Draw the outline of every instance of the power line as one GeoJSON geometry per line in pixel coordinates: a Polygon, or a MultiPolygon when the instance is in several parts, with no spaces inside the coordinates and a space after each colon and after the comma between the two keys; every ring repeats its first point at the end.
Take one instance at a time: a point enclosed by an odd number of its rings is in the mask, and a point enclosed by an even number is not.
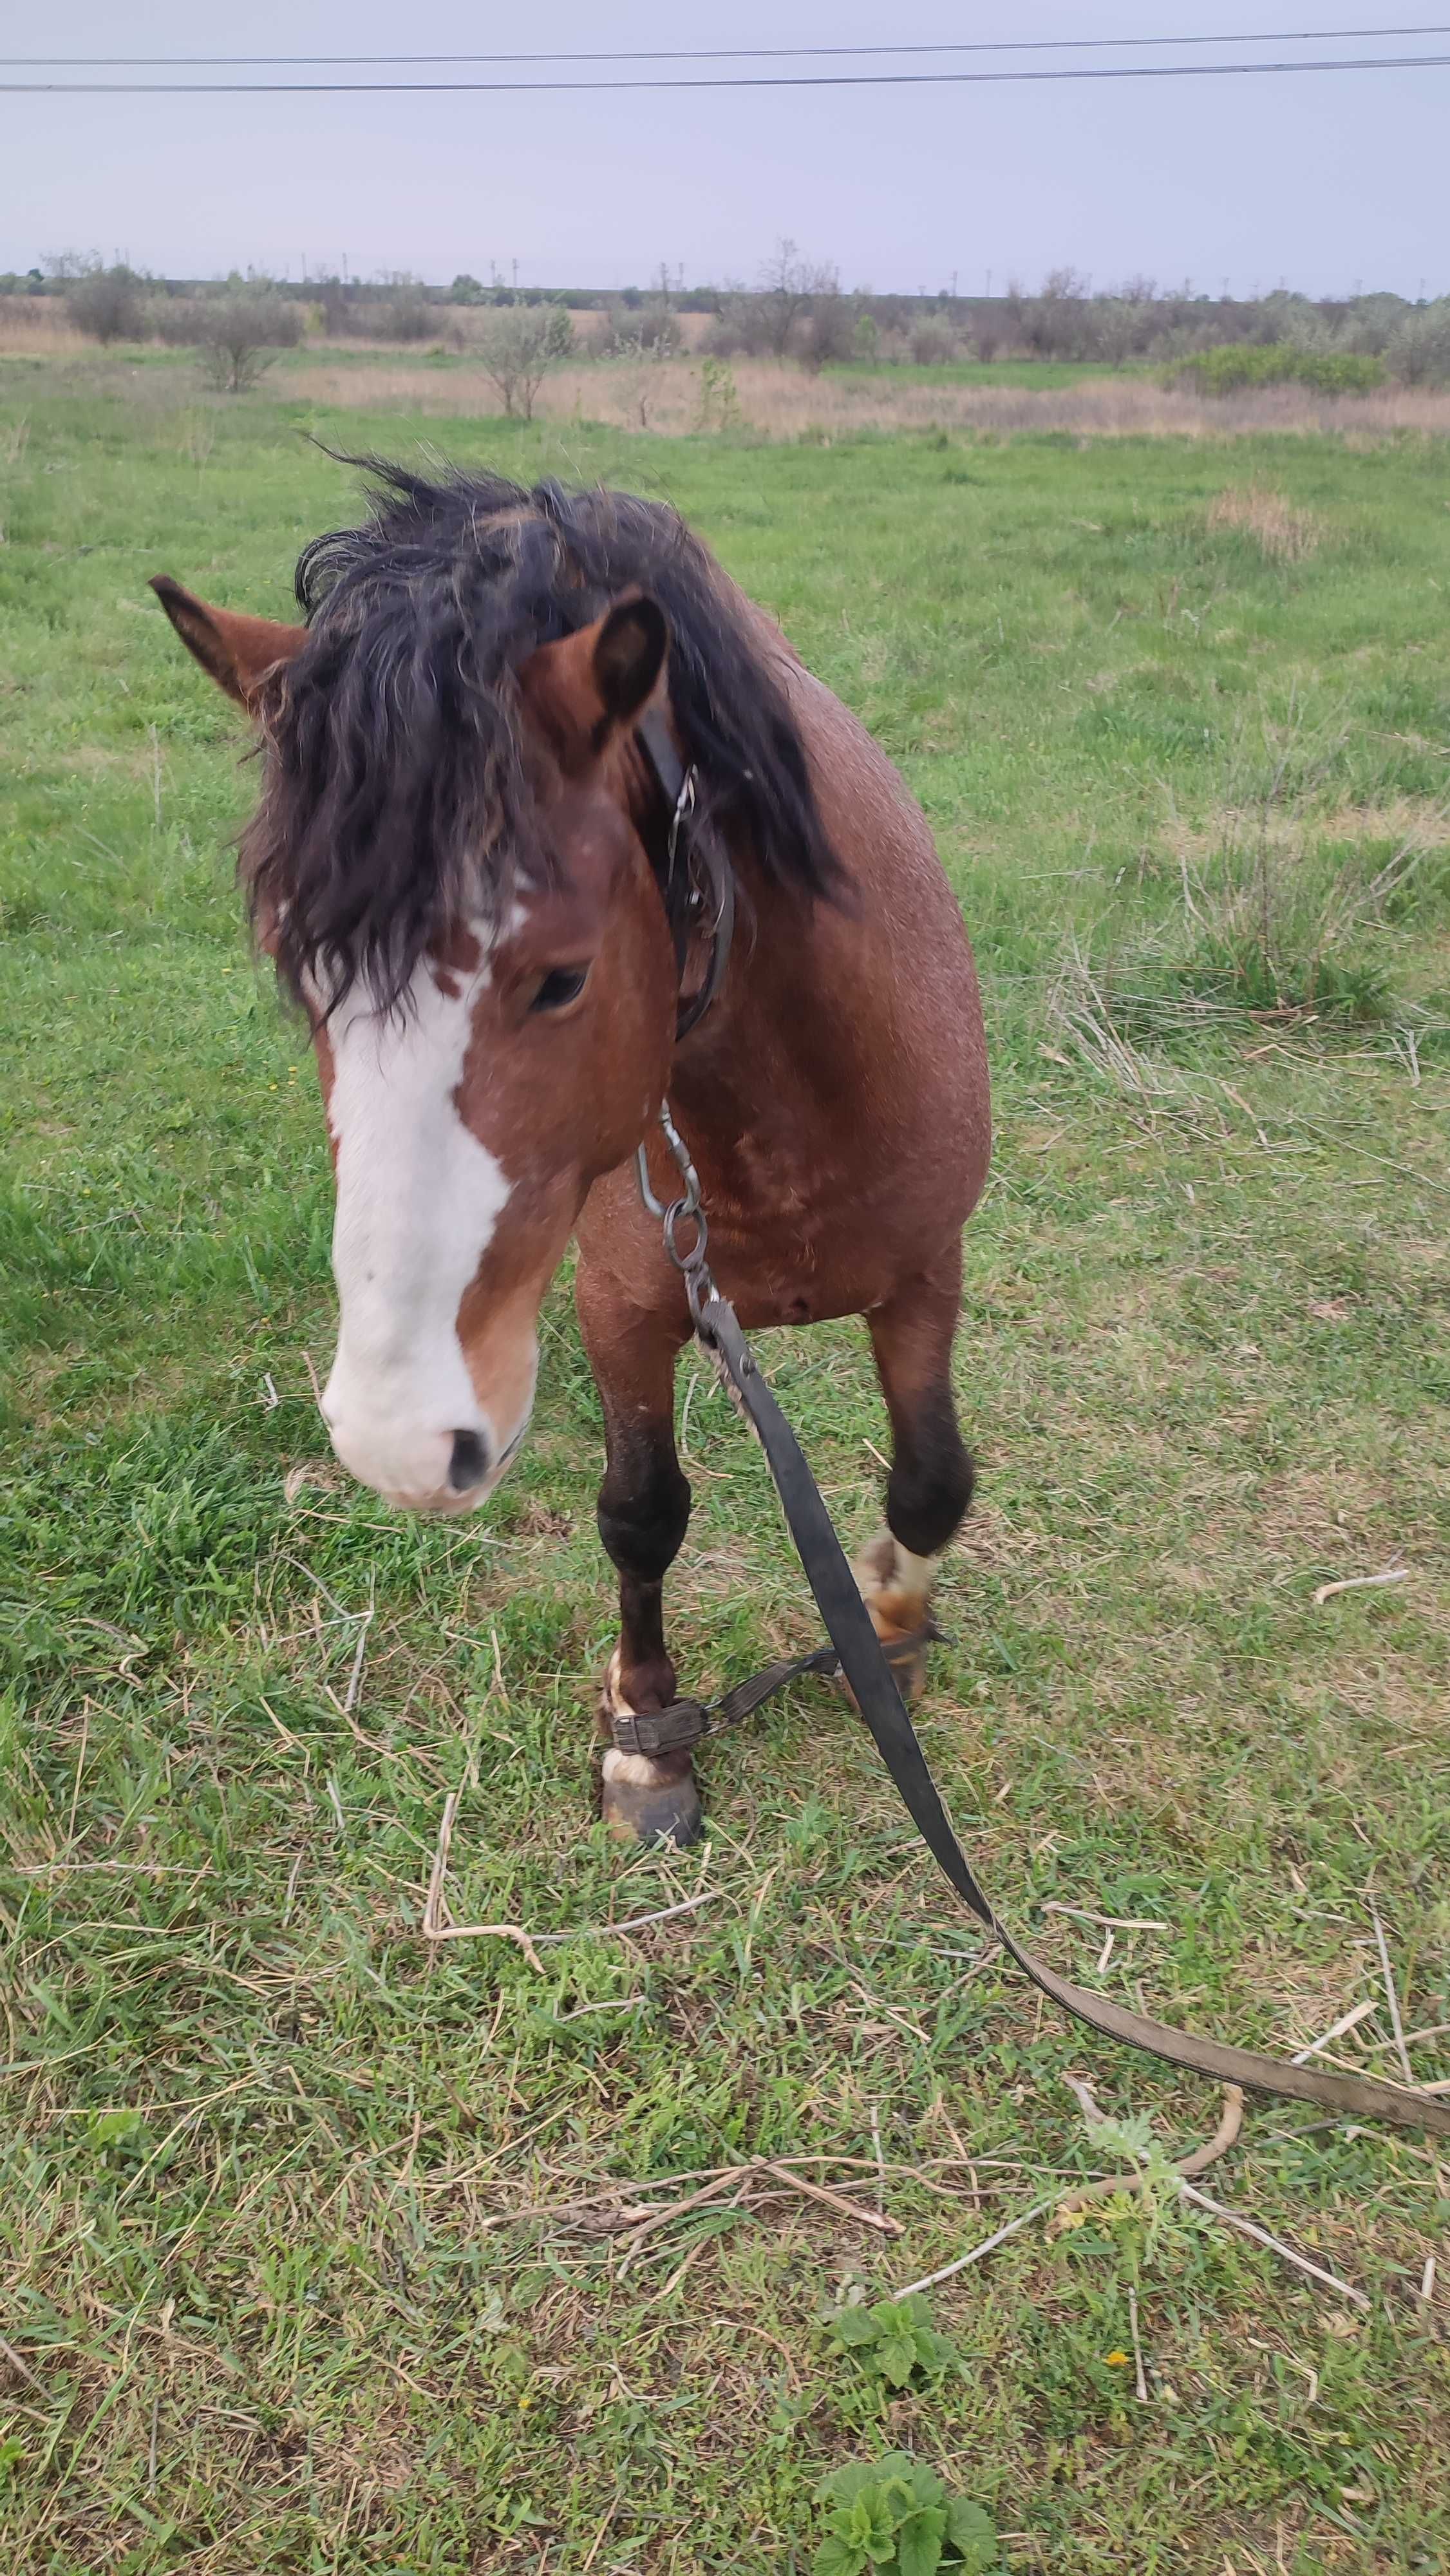
{"type": "Polygon", "coordinates": [[[92,95],[437,95],[640,92],[961,85],[1154,79],[1446,67],[1450,54],[1392,57],[1055,67],[957,72],[777,74],[672,77],[638,76],[607,80],[573,79],[451,81],[37,82],[0,81],[0,94],[92,95]]]}
{"type": "Polygon", "coordinates": [[[64,69],[101,68],[245,68],[346,65],[354,67],[543,64],[549,65],[838,58],[1149,49],[1214,44],[1381,40],[1450,34],[1450,25],[1405,26],[1125,37],[992,40],[963,42],[544,52],[254,55],[250,56],[0,57],[0,68],[24,68],[52,64],[64,69]]]}

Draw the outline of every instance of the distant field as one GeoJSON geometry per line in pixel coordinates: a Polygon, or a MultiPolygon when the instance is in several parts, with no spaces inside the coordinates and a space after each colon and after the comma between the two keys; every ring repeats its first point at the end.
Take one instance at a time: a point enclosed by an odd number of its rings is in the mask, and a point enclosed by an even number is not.
{"type": "MultiPolygon", "coordinates": [[[[306,440],[617,481],[676,502],[900,762],[932,818],[984,968],[1000,1128],[994,1181],[970,1232],[959,1385],[982,1501],[946,1572],[923,1730],[958,1827],[1005,1911],[1072,1975],[1223,2036],[1294,2051],[1371,2002],[1329,2057],[1396,2073],[1371,1905],[1382,1919],[1418,2083],[1450,2079],[1450,1562],[1446,1223],[1450,1210],[1450,515],[1439,439],[847,436],[828,448],[407,410],[325,407],[280,370],[266,397],[203,402],[166,361],[0,372],[0,1002],[6,1036],[0,1307],[6,1354],[0,1868],[5,2024],[0,2140],[0,2564],[20,2576],[753,2576],[811,2566],[821,2471],[904,2444],[995,2517],[1009,2568],[1055,2576],[1428,2576],[1450,2564],[1449,2160],[1423,2143],[1257,2104],[1207,2187],[1367,2296],[1363,2309],[1180,2203],[1113,2199],[1054,2236],[1037,2220],[932,2296],[961,2372],[889,2399],[826,2322],[844,2292],[910,2282],[1103,2164],[1064,2076],[1183,2153],[1218,2121],[1212,2090],[1061,2026],[949,1906],[841,1701],[805,1686],[705,1757],[712,1843],[684,1860],[622,1856],[589,1821],[589,1704],[612,1633],[612,1588],[593,1528],[599,1417],[562,1284],[549,1299],[535,1436],[495,1505],[467,1526],[401,1522],[331,1468],[310,1387],[331,1351],[328,1164],[309,1055],[244,948],[225,847],[253,792],[228,709],[183,659],[145,587],[164,568],[225,603],[285,616],[299,544],[356,512],[356,481],[306,440]],[[899,2242],[766,2176],[630,2241],[590,2193],[684,2201],[700,2174],[768,2155],[877,2202],[899,2242]],[[456,1918],[568,1932],[537,1973],[505,1942],[424,1949],[422,1899],[446,1793],[462,1792],[449,1893],[456,1918]],[[594,1929],[704,1889],[708,1905],[624,1940],[594,1929]],[[1406,1581],[1314,1604],[1318,1585],[1402,1567],[1406,1581]]],[[[671,1597],[683,1686],[706,1693],[815,1633],[758,1457],[693,1362],[685,1446],[697,1507],[671,1597]]],[[[877,1521],[884,1428],[862,1333],[842,1326],[763,1345],[848,1541],[877,1521]]]]}
{"type": "MultiPolygon", "coordinates": [[[[763,358],[708,362],[695,347],[675,359],[592,357],[582,345],[580,355],[547,376],[537,398],[537,413],[554,422],[680,437],[707,431],[740,442],[787,439],[826,444],[867,433],[936,432],[992,438],[1030,433],[1092,438],[1176,435],[1209,440],[1302,433],[1378,441],[1399,436],[1450,438],[1450,387],[1388,385],[1366,394],[1329,396],[1292,383],[1247,388],[1217,397],[1166,384],[1158,367],[1001,360],[986,364],[807,366],[763,358]]],[[[475,350],[440,340],[421,344],[314,340],[275,355],[262,387],[244,401],[447,419],[491,416],[501,401],[475,350]]],[[[24,405],[36,393],[73,399],[140,398],[157,408],[214,407],[192,350],[147,343],[101,351],[55,319],[39,330],[24,299],[0,299],[0,395],[24,405]]],[[[584,344],[605,316],[576,316],[584,344]]]]}

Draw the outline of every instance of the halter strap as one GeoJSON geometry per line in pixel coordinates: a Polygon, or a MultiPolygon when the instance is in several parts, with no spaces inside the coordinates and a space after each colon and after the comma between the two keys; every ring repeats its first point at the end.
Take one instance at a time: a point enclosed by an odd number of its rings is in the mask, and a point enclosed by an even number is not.
{"type": "Polygon", "coordinates": [[[701,988],[678,1008],[676,1042],[696,1027],[719,993],[725,977],[734,927],[735,895],[733,872],[715,833],[694,831],[699,781],[696,766],[683,762],[663,711],[652,709],[636,725],[636,738],[670,815],[662,864],[656,862],[656,873],[675,952],[677,976],[683,981],[692,934],[703,928],[711,945],[701,988]]]}

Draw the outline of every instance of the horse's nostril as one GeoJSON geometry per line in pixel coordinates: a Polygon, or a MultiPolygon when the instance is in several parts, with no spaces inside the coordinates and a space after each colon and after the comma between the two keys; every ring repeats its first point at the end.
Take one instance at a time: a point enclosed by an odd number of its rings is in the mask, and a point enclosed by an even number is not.
{"type": "Polygon", "coordinates": [[[487,1451],[482,1437],[473,1430],[456,1430],[453,1435],[448,1481],[453,1489],[460,1492],[468,1491],[483,1481],[487,1471],[487,1451]]]}

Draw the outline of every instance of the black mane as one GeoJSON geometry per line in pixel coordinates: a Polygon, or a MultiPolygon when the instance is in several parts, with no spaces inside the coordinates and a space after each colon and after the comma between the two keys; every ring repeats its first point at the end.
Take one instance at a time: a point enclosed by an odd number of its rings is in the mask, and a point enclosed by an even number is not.
{"type": "Polygon", "coordinates": [[[530,490],[497,476],[461,474],[438,484],[376,459],[350,459],[373,478],[372,513],[364,525],[317,538],[300,557],[295,584],[312,632],[281,682],[267,721],[269,756],[261,804],[241,843],[241,869],[255,915],[267,921],[282,978],[298,995],[309,980],[335,1003],[359,982],[386,1008],[401,996],[424,948],[467,912],[495,908],[512,877],[544,871],[519,751],[515,674],[532,651],[598,618],[620,591],[639,585],[658,599],[670,622],[669,692],[676,723],[699,772],[708,816],[733,839],[745,840],[768,875],[810,897],[829,892],[841,875],[815,802],[797,727],[710,555],[671,509],[603,488],[571,493],[549,480],[530,490]]]}

